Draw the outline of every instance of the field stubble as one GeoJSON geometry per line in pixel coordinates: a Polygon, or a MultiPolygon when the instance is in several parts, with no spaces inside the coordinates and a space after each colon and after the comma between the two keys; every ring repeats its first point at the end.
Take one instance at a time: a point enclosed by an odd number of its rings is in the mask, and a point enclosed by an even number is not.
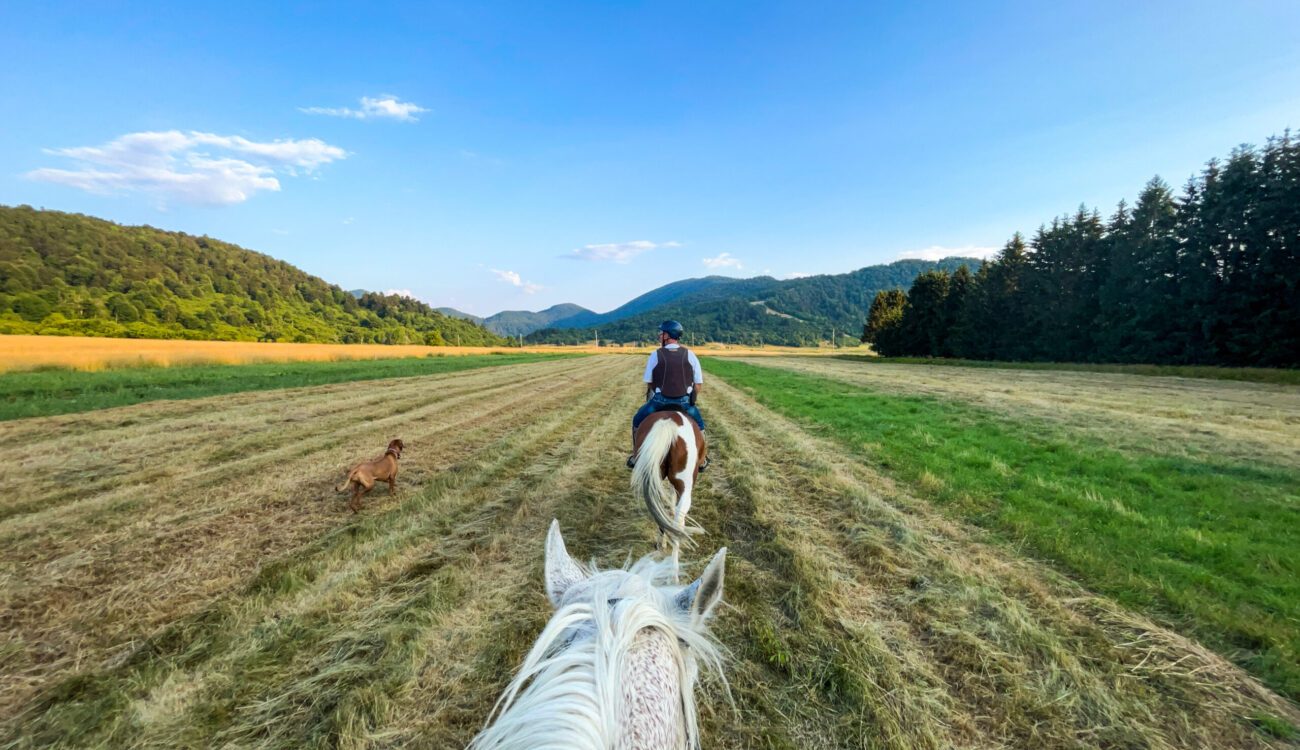
{"type": "MultiPolygon", "coordinates": [[[[14,747],[77,746],[453,747],[472,736],[548,615],[541,577],[543,535],[550,518],[559,517],[573,553],[613,565],[650,550],[653,526],[628,496],[622,461],[640,364],[625,358],[588,358],[393,381],[359,383],[156,404],[0,425],[0,479],[20,491],[0,502],[0,591],[6,647],[0,654],[0,738],[14,747]],[[409,443],[396,498],[374,491],[362,516],[350,517],[329,489],[349,462],[374,453],[396,435],[409,443]]],[[[726,600],[716,631],[731,651],[732,711],[716,681],[704,684],[706,747],[1266,747],[1271,743],[1244,719],[1265,711],[1300,722],[1296,711],[1224,660],[1040,568],[991,547],[824,442],[716,380],[706,403],[717,464],[706,474],[692,516],[708,531],[685,559],[703,561],[717,546],[730,545],[726,600]]]]}

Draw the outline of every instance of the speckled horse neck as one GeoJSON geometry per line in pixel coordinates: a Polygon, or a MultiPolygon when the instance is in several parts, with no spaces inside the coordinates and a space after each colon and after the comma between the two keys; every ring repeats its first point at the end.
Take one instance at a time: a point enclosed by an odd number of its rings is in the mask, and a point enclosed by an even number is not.
{"type": "Polygon", "coordinates": [[[665,583],[672,574],[671,563],[645,557],[628,569],[592,571],[569,558],[556,522],[547,539],[546,566],[547,592],[556,610],[500,699],[487,726],[470,745],[471,750],[530,748],[569,748],[573,750],[675,750],[700,747],[694,688],[701,665],[721,675],[720,649],[708,633],[707,623],[721,598],[726,549],[719,550],[699,580],[685,587],[665,583]]]}

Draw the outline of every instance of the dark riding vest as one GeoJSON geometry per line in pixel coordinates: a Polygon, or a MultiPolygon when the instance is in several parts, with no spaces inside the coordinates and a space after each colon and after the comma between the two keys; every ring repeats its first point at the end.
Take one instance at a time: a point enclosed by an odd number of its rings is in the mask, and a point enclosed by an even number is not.
{"type": "Polygon", "coordinates": [[[652,382],[662,395],[669,398],[680,398],[688,395],[688,389],[694,382],[694,370],[688,358],[688,349],[679,346],[675,349],[660,348],[657,353],[656,364],[652,372],[652,382]]]}

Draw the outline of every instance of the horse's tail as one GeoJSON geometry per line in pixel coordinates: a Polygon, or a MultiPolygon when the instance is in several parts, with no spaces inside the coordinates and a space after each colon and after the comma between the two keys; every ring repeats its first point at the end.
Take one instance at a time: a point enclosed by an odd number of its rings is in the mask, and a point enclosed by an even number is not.
{"type": "Polygon", "coordinates": [[[677,525],[673,519],[674,497],[666,486],[661,473],[661,468],[677,437],[677,422],[673,419],[661,419],[654,424],[639,449],[631,480],[633,494],[643,501],[661,532],[675,542],[685,541],[688,533],[686,529],[677,525]]]}

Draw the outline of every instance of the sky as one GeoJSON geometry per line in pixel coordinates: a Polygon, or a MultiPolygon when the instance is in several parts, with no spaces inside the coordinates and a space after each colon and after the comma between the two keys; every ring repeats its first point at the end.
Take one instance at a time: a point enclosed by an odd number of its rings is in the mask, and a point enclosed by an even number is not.
{"type": "Polygon", "coordinates": [[[1085,204],[1107,214],[1157,174],[1177,189],[1209,159],[1300,125],[1300,2],[1144,2],[869,3],[672,2],[388,4],[7,2],[0,4],[0,205],[24,204],[215,237],[280,258],[346,289],[392,290],[480,315],[573,302],[603,312],[666,282],[707,274],[793,276],[847,271],[900,258],[991,254],[1010,237],[1085,204]]]}

